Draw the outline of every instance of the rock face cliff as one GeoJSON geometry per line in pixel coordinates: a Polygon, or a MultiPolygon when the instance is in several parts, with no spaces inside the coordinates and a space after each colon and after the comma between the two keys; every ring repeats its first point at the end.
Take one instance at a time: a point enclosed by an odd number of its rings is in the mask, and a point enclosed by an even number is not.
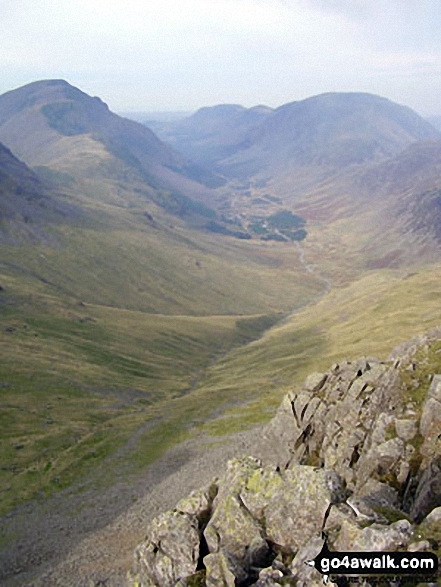
{"type": "MultiPolygon", "coordinates": [[[[262,442],[255,452],[262,458],[242,457],[230,462],[224,474],[177,504],[175,509],[156,518],[147,530],[145,540],[137,547],[127,585],[131,587],[227,587],[255,585],[261,587],[321,585],[323,581],[317,570],[303,563],[319,554],[326,536],[330,551],[431,551],[441,555],[441,328],[395,350],[386,362],[370,358],[333,365],[328,372],[309,375],[302,388],[286,395],[274,418],[262,432],[262,442]]],[[[430,584],[441,585],[441,579],[435,577],[430,584]]],[[[401,584],[384,579],[383,585],[401,584]]],[[[374,584],[365,579],[364,586],[374,584]]]]}

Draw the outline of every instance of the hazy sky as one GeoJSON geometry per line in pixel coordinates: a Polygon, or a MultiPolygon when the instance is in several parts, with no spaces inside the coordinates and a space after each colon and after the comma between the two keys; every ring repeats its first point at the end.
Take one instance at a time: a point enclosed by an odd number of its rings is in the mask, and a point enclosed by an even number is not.
{"type": "Polygon", "coordinates": [[[423,115],[441,114],[441,0],[22,0],[0,0],[0,17],[2,25],[0,40],[0,93],[39,79],[63,78],[90,94],[100,96],[115,111],[172,110],[192,110],[202,106],[220,103],[240,103],[246,106],[265,104],[273,106],[328,91],[365,91],[379,94],[414,108],[423,115]]]}

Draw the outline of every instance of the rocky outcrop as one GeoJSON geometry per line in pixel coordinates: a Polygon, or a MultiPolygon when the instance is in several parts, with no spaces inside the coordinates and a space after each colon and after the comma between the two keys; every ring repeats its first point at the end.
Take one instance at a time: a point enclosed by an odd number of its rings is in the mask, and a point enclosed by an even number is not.
{"type": "Polygon", "coordinates": [[[321,577],[315,569],[303,564],[321,551],[325,536],[331,550],[347,551],[438,550],[441,543],[441,376],[429,371],[438,362],[441,371],[441,333],[437,331],[401,347],[385,362],[370,358],[333,365],[329,371],[310,375],[301,389],[288,393],[275,416],[262,433],[262,444],[255,449],[260,458],[244,457],[230,462],[225,473],[208,487],[181,501],[173,511],[160,515],[148,528],[145,540],[136,550],[128,584],[133,587],[251,586],[263,587],[321,585],[321,577]]]}

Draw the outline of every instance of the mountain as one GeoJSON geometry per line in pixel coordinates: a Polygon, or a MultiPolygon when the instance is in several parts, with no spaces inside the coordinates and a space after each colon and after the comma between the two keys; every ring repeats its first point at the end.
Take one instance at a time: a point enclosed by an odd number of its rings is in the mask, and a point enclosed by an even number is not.
{"type": "Polygon", "coordinates": [[[364,93],[327,93],[296,102],[286,104],[274,110],[264,107],[247,109],[237,105],[223,105],[201,109],[192,116],[173,125],[167,125],[159,135],[185,155],[201,163],[214,164],[219,171],[229,177],[249,178],[254,176],[275,182],[278,186],[285,179],[296,178],[303,182],[300,189],[351,166],[384,160],[395,155],[413,142],[441,137],[441,132],[409,108],[378,96],[364,93]]]}
{"type": "Polygon", "coordinates": [[[192,115],[193,111],[149,111],[139,112],[133,111],[131,112],[120,112],[118,113],[121,117],[136,121],[144,124],[156,132],[154,128],[155,123],[161,124],[180,120],[192,115]]]}
{"type": "Polygon", "coordinates": [[[70,174],[77,178],[97,178],[128,182],[136,177],[155,189],[167,189],[204,200],[209,200],[209,191],[196,180],[210,180],[195,166],[157,138],[151,130],[136,122],[122,118],[111,112],[106,104],[97,97],[93,98],[62,80],[46,80],[32,83],[0,96],[0,140],[18,157],[31,167],[42,167],[70,174]]]}
{"type": "Polygon", "coordinates": [[[247,138],[250,131],[257,126],[271,114],[272,109],[265,106],[259,106],[248,108],[233,104],[223,104],[217,106],[201,108],[191,116],[173,123],[164,124],[156,123],[155,130],[162,139],[172,145],[179,151],[192,160],[202,165],[214,165],[218,162],[236,152],[238,148],[247,138]]]}
{"type": "Polygon", "coordinates": [[[222,169],[238,174],[275,176],[293,168],[307,166],[326,169],[340,170],[351,165],[380,160],[393,156],[414,141],[440,137],[440,133],[427,122],[410,109],[374,95],[358,93],[328,93],[279,107],[258,126],[253,129],[247,138],[248,145],[245,149],[238,146],[237,152],[222,162],[222,169]]]}

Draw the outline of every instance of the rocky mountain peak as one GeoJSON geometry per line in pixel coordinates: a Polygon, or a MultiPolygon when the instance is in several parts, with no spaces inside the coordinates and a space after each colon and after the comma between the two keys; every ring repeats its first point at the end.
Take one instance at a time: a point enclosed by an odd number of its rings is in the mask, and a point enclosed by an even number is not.
{"type": "Polygon", "coordinates": [[[387,361],[369,358],[335,364],[327,372],[310,374],[302,387],[286,395],[275,416],[263,431],[261,447],[256,447],[256,454],[231,461],[222,476],[178,503],[175,509],[156,518],[148,529],[145,541],[137,547],[128,583],[131,587],[240,586],[276,587],[280,585],[319,586],[323,580],[314,568],[303,564],[320,553],[326,536],[330,551],[434,551],[440,556],[441,528],[441,375],[430,371],[434,357],[441,349],[441,329],[395,349],[387,361]]]}

